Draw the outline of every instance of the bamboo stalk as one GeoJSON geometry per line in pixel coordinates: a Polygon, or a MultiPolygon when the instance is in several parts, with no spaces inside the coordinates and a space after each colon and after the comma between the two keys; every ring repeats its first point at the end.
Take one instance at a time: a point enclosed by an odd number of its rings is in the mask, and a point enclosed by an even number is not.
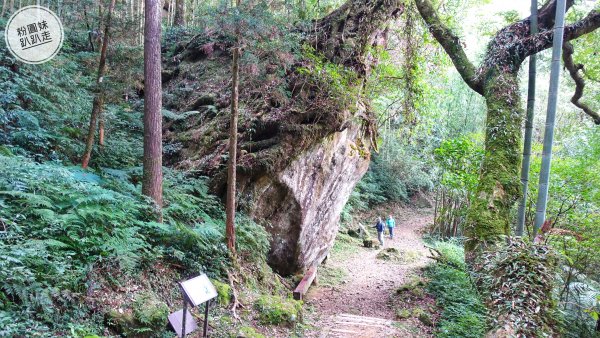
{"type": "Polygon", "coordinates": [[[542,165],[540,173],[539,182],[538,197],[536,205],[536,214],[533,235],[534,238],[545,221],[548,195],[549,181],[551,166],[555,119],[556,114],[561,65],[561,59],[563,42],[566,0],[558,0],[556,7],[556,15],[554,31],[550,83],[545,132],[542,156],[542,165]]]}
{"type": "MultiPolygon", "coordinates": [[[[529,59],[528,97],[527,102],[527,113],[525,131],[523,157],[521,176],[522,191],[523,195],[519,204],[516,233],[517,236],[522,236],[524,231],[525,219],[525,212],[527,200],[530,165],[532,142],[533,124],[535,101],[536,73],[536,55],[532,54],[529,59]]],[[[538,26],[537,17],[538,13],[537,4],[537,0],[531,0],[531,20],[530,29],[531,35],[537,34],[538,30],[538,26]]]]}

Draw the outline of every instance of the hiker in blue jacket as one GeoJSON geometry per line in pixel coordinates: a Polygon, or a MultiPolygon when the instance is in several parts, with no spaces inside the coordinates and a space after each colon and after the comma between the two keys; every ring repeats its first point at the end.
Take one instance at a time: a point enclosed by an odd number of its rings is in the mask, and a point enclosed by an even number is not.
{"type": "Polygon", "coordinates": [[[376,225],[374,227],[376,228],[378,236],[378,239],[382,247],[384,246],[384,233],[383,235],[384,229],[384,224],[381,217],[378,217],[376,225]]]}
{"type": "Polygon", "coordinates": [[[393,231],[395,227],[395,221],[391,214],[387,217],[386,223],[389,231],[390,239],[393,239],[393,231]]]}

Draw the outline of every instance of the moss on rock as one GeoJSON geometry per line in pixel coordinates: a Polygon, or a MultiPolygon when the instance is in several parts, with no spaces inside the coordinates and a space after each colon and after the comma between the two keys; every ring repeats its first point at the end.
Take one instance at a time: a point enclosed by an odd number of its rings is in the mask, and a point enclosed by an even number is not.
{"type": "Polygon", "coordinates": [[[301,321],[302,309],[302,302],[291,299],[287,299],[277,296],[262,296],[255,302],[255,307],[259,312],[259,318],[262,323],[267,324],[279,325],[282,324],[292,325],[300,321],[301,321]]]}
{"type": "Polygon", "coordinates": [[[392,261],[402,263],[412,263],[416,261],[420,258],[421,254],[417,251],[405,250],[399,250],[395,248],[386,248],[377,254],[376,258],[387,261],[392,261]]]}
{"type": "Polygon", "coordinates": [[[217,291],[218,296],[217,299],[218,303],[222,306],[228,306],[231,301],[232,297],[232,291],[230,285],[219,281],[217,280],[211,279],[211,281],[215,287],[217,291]]]}
{"type": "Polygon", "coordinates": [[[419,308],[418,308],[413,311],[413,315],[423,324],[427,326],[434,326],[433,320],[432,320],[430,315],[424,310],[419,308]]]}

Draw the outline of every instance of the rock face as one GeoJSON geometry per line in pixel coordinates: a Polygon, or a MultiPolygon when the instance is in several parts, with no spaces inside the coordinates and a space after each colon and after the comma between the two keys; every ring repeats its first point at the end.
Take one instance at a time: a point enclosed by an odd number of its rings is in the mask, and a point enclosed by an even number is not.
{"type": "Polygon", "coordinates": [[[312,147],[274,176],[265,175],[256,182],[252,188],[255,201],[252,216],[257,219],[268,220],[267,230],[272,234],[271,251],[269,261],[270,265],[282,273],[293,273],[306,267],[321,263],[327,254],[335,238],[338,228],[340,213],[355,185],[368,169],[369,161],[369,154],[361,154],[355,142],[359,130],[355,128],[348,128],[343,131],[334,133],[312,147]]]}
{"type": "MultiPolygon", "coordinates": [[[[240,122],[238,130],[238,203],[243,210],[264,226],[272,235],[269,263],[281,274],[296,273],[322,261],[331,247],[338,229],[339,216],[355,185],[368,168],[371,147],[376,139],[375,120],[366,98],[360,97],[371,66],[377,59],[368,53],[386,40],[385,23],[403,10],[399,0],[349,0],[346,4],[319,21],[318,30],[305,33],[300,45],[314,45],[316,50],[306,55],[301,48],[260,50],[260,58],[246,60],[242,56],[240,90],[240,122]],[[327,62],[337,67],[323,67],[327,62]],[[329,73],[332,68],[338,69],[333,75],[329,73]]],[[[195,174],[209,177],[213,192],[223,196],[225,192],[229,121],[231,44],[234,39],[222,32],[214,32],[193,36],[187,43],[179,44],[170,55],[166,55],[163,77],[165,112],[164,128],[166,164],[195,174]]],[[[288,39],[287,33],[270,31],[269,40],[288,39]]],[[[248,49],[252,49],[252,37],[246,37],[248,49]]],[[[264,46],[264,41],[256,45],[264,46]]]]}

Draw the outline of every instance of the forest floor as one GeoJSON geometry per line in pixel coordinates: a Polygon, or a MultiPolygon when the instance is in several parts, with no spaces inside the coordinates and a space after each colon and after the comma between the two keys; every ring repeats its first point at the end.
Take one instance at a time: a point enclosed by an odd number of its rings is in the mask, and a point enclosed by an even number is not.
{"type": "MultiPolygon", "coordinates": [[[[311,310],[306,317],[309,329],[305,333],[305,337],[365,337],[431,337],[433,333],[433,324],[436,319],[435,300],[423,291],[422,269],[429,261],[421,234],[423,228],[432,223],[433,217],[431,209],[416,209],[395,205],[390,205],[370,211],[359,218],[367,228],[373,223],[377,215],[386,215],[391,212],[397,223],[393,241],[387,235],[383,248],[364,248],[362,241],[341,233],[326,263],[318,268],[318,285],[311,288],[305,298],[306,303],[311,310]]],[[[372,238],[377,243],[374,229],[369,229],[372,238]]]]}

